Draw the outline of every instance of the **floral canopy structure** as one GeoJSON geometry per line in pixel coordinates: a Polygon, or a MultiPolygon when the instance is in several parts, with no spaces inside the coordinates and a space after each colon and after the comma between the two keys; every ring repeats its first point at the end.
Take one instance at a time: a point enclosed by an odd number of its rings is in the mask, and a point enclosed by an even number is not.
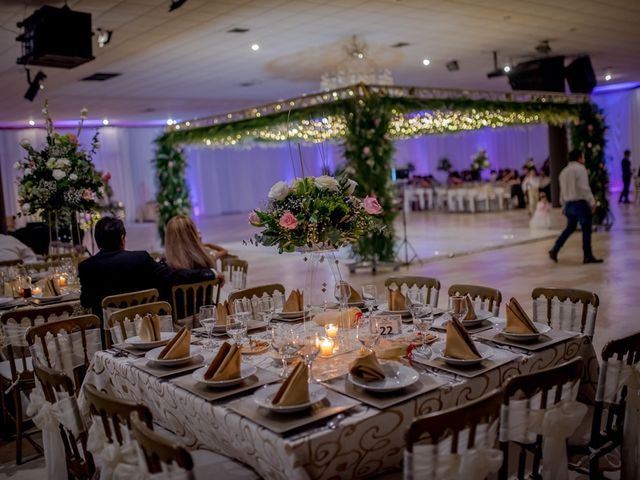
{"type": "Polygon", "coordinates": [[[160,232],[162,237],[167,220],[177,214],[190,212],[189,195],[184,177],[186,164],[180,146],[212,148],[247,147],[284,142],[306,143],[335,142],[342,144],[345,161],[344,169],[358,184],[357,195],[376,195],[384,210],[382,217],[385,228],[360,239],[353,249],[364,260],[389,261],[394,259],[393,198],[394,194],[391,174],[394,140],[480,129],[544,123],[555,126],[571,125],[572,147],[584,150],[592,188],[599,204],[596,221],[602,222],[609,212],[606,194],[608,181],[604,161],[604,117],[587,95],[569,95],[547,92],[496,92],[391,86],[359,85],[293,98],[239,111],[176,123],[157,139],[158,149],[156,160],[159,187],[157,199],[160,207],[160,232]]]}

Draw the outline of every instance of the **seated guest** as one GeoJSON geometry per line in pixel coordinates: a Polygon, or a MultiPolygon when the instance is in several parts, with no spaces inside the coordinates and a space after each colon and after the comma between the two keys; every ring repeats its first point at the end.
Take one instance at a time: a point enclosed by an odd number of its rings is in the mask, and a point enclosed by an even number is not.
{"type": "Polygon", "coordinates": [[[126,232],[123,222],[119,219],[112,217],[104,217],[95,225],[95,239],[100,252],[78,264],[78,270],[81,287],[81,306],[92,309],[93,313],[102,318],[102,301],[106,296],[154,288],[159,290],[161,299],[169,301],[169,289],[171,285],[215,278],[217,273],[208,267],[191,269],[173,269],[162,263],[156,263],[146,251],[125,251],[126,232]]]}
{"type": "Polygon", "coordinates": [[[0,261],[15,261],[19,260],[25,263],[33,263],[37,261],[37,258],[35,254],[29,247],[13,236],[9,235],[0,234],[0,261]]]}
{"type": "Polygon", "coordinates": [[[206,251],[204,246],[201,241],[200,235],[196,226],[192,219],[184,215],[179,215],[170,219],[166,226],[165,237],[165,260],[168,266],[174,269],[188,269],[203,268],[210,269],[214,267],[215,259],[206,251]]]}

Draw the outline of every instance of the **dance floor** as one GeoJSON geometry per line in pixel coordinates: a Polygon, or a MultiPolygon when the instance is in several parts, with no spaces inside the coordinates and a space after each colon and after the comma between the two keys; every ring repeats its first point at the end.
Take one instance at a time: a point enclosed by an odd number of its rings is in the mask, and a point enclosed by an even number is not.
{"type": "MultiPolygon", "coordinates": [[[[635,316],[640,280],[640,207],[632,205],[613,205],[616,222],[611,232],[594,232],[593,239],[595,256],[605,258],[605,263],[598,265],[582,265],[581,234],[574,234],[561,252],[559,264],[555,264],[546,256],[558,231],[533,231],[528,228],[528,214],[522,210],[494,213],[468,214],[453,214],[437,212],[414,212],[408,216],[407,236],[422,261],[396,271],[381,270],[376,274],[363,270],[351,275],[345,265],[352,260],[340,255],[341,275],[355,286],[374,282],[381,292],[385,278],[391,275],[422,275],[438,278],[443,286],[443,293],[452,283],[468,283],[486,285],[500,289],[506,302],[512,296],[519,299],[530,311],[532,302],[527,301],[533,288],[539,286],[571,287],[594,291],[600,296],[601,304],[597,320],[595,341],[598,352],[608,340],[640,330],[640,323],[635,316]]],[[[222,245],[249,262],[248,286],[275,282],[284,284],[287,289],[305,287],[308,265],[300,254],[278,255],[275,250],[243,244],[256,231],[247,223],[245,214],[197,219],[204,240],[222,245]]],[[[331,288],[333,281],[330,269],[322,266],[317,269],[316,287],[325,281],[331,288]]],[[[560,210],[554,212],[554,225],[563,225],[560,210]]],[[[137,238],[130,238],[130,249],[137,243],[137,238]]],[[[444,294],[439,301],[442,307],[446,300],[444,294]]],[[[398,222],[397,231],[401,234],[402,224],[398,222]]]]}

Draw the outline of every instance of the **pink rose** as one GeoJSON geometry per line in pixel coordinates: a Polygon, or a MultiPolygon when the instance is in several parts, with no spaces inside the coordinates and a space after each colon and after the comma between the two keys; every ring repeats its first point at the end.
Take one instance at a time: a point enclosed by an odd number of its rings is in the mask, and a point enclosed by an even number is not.
{"type": "Polygon", "coordinates": [[[256,226],[260,226],[261,224],[261,222],[258,216],[255,211],[252,211],[249,215],[248,220],[251,225],[256,226]]]}
{"type": "Polygon", "coordinates": [[[77,145],[78,141],[77,136],[71,133],[70,133],[66,135],[68,142],[73,145],[77,145]]]}
{"type": "Polygon", "coordinates": [[[367,196],[363,199],[362,203],[364,208],[366,212],[372,215],[376,215],[381,214],[383,210],[376,197],[367,196]]]}
{"type": "Polygon", "coordinates": [[[112,178],[112,174],[111,176],[110,172],[105,172],[102,177],[103,181],[108,182],[112,178]]]}
{"type": "Polygon", "coordinates": [[[93,192],[91,190],[87,189],[85,189],[82,195],[82,198],[85,200],[91,200],[93,196],[93,192]]]}
{"type": "Polygon", "coordinates": [[[370,153],[370,148],[367,146],[366,145],[363,149],[363,155],[368,156],[370,153]]]}
{"type": "Polygon", "coordinates": [[[288,230],[292,230],[296,228],[298,223],[295,217],[292,213],[288,212],[285,212],[281,217],[279,221],[279,225],[283,228],[288,230]]]}

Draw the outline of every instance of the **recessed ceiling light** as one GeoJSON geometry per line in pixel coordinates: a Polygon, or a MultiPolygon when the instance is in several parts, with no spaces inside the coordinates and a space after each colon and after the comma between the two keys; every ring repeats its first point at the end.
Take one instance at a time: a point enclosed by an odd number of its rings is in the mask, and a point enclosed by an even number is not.
{"type": "Polygon", "coordinates": [[[422,60],[422,64],[425,66],[429,66],[431,62],[430,61],[428,58],[426,58],[422,60]]]}
{"type": "Polygon", "coordinates": [[[503,67],[503,71],[506,73],[509,73],[511,71],[511,67],[510,65],[506,65],[503,67]]]}
{"type": "Polygon", "coordinates": [[[167,119],[166,124],[169,125],[169,126],[174,124],[175,122],[172,118],[168,118],[170,119],[167,119]]]}
{"type": "Polygon", "coordinates": [[[102,120],[102,124],[106,126],[109,125],[109,120],[105,118],[105,119],[102,120]]]}
{"type": "Polygon", "coordinates": [[[30,126],[34,126],[35,125],[35,121],[33,120],[29,120],[28,123],[30,126]]]}
{"type": "Polygon", "coordinates": [[[251,48],[253,51],[258,51],[260,48],[259,44],[253,44],[252,43],[251,48]]]}
{"type": "Polygon", "coordinates": [[[607,81],[610,81],[612,79],[612,75],[609,73],[607,73],[604,78],[606,82],[607,81]]]}

